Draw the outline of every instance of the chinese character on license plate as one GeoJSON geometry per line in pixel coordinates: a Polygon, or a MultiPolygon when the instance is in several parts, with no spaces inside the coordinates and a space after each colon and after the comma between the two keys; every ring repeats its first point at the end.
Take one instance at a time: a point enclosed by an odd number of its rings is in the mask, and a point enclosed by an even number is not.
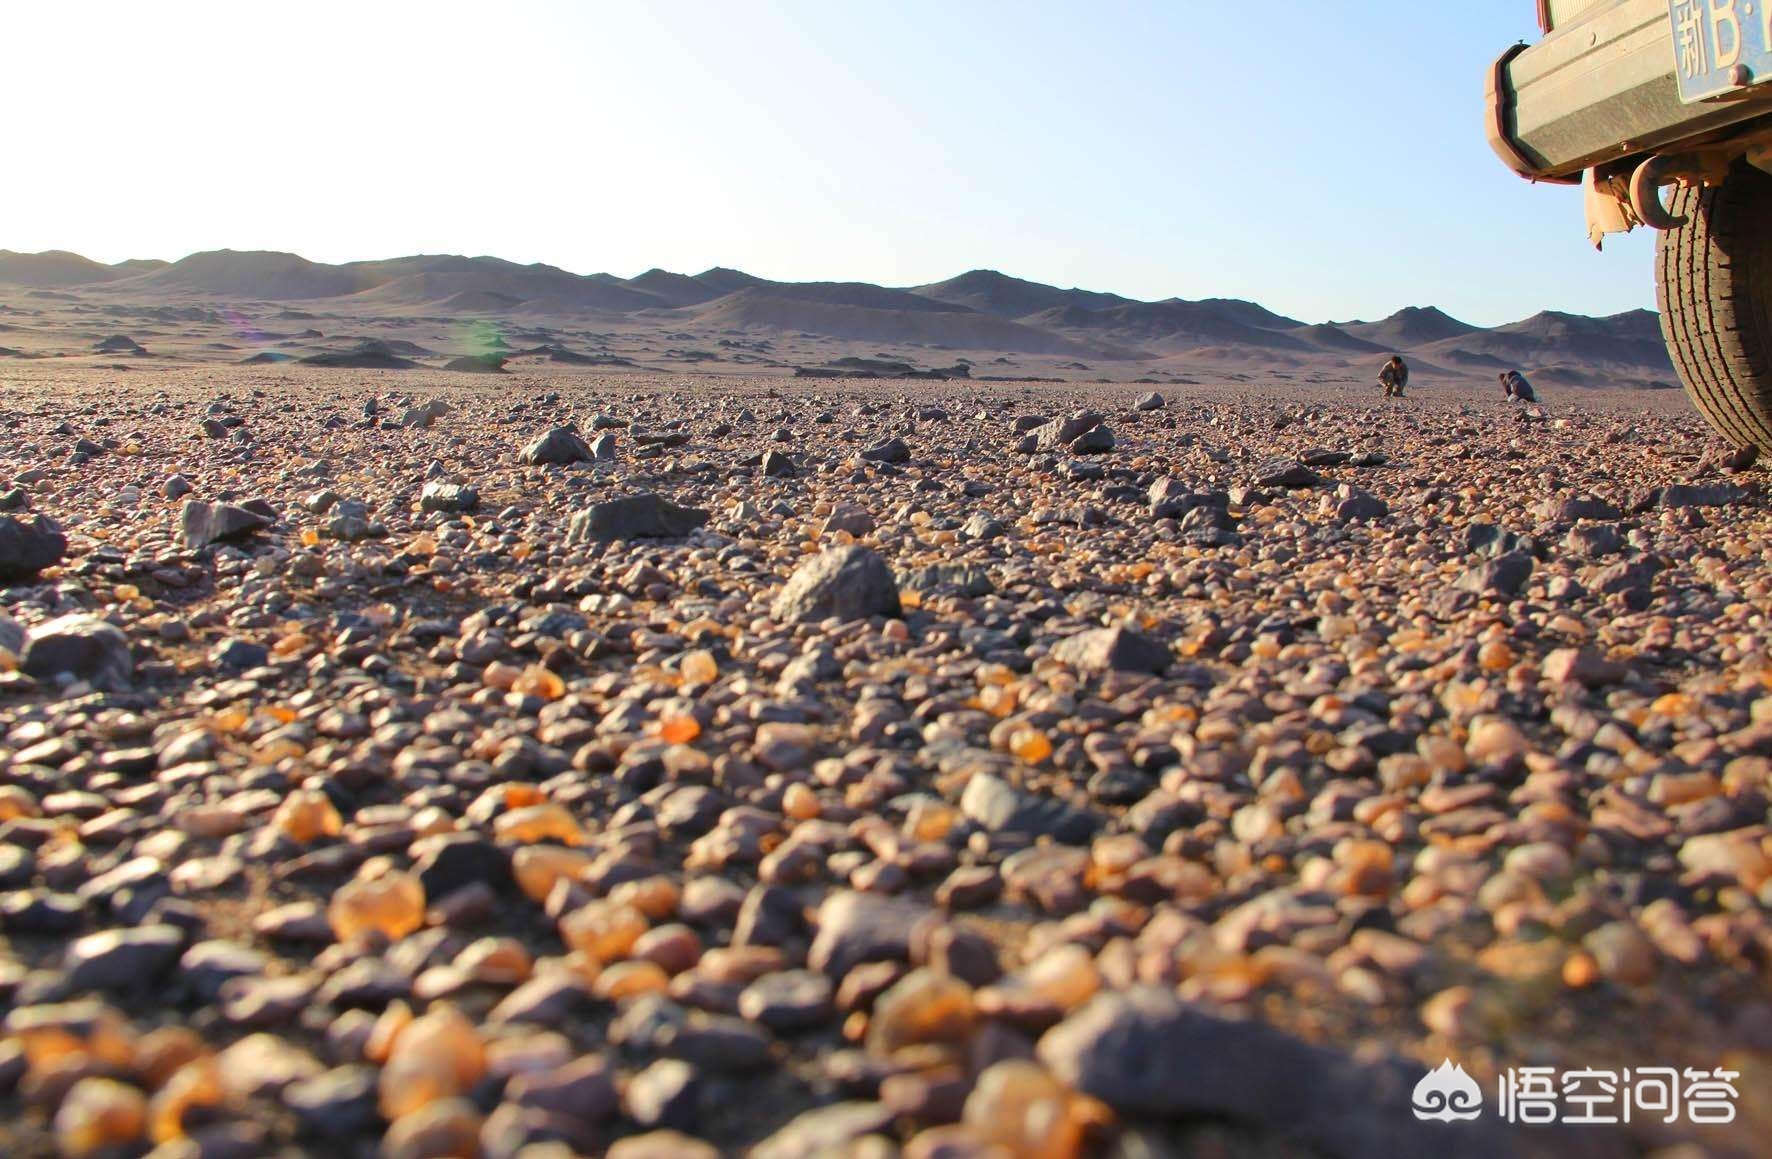
{"type": "Polygon", "coordinates": [[[1763,80],[1772,80],[1772,0],[1669,0],[1673,37],[1674,63],[1682,100],[1691,103],[1713,98],[1763,80]]]}

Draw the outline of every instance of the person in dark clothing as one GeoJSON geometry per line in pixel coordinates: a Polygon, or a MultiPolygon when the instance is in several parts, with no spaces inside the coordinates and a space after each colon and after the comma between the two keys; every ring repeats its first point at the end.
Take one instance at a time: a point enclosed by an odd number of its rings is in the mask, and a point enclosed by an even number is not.
{"type": "Polygon", "coordinates": [[[1502,373],[1499,377],[1508,401],[1533,403],[1537,401],[1534,390],[1526,378],[1516,369],[1502,373]]]}
{"type": "Polygon", "coordinates": [[[1402,397],[1408,381],[1409,373],[1408,367],[1400,355],[1394,355],[1384,364],[1379,373],[1379,383],[1384,390],[1385,397],[1402,397]]]}

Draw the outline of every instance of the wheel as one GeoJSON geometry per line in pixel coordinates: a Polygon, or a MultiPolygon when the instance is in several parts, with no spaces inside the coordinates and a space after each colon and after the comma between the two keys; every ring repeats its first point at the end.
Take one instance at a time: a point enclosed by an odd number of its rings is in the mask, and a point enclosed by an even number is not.
{"type": "Polygon", "coordinates": [[[1669,210],[1687,223],[1658,237],[1657,285],[1663,335],[1676,368],[1693,403],[1716,430],[1739,447],[1753,447],[1772,455],[1772,174],[1741,164],[1718,187],[1676,187],[1669,197],[1669,210]]]}

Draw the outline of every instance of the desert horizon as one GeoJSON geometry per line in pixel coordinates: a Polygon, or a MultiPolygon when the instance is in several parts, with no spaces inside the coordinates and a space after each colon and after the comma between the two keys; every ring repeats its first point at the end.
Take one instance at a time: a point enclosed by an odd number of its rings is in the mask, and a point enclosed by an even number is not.
{"type": "Polygon", "coordinates": [[[1235,299],[1141,301],[1109,292],[1061,288],[976,269],[944,281],[903,288],[860,282],[776,282],[719,266],[691,276],[654,268],[629,279],[483,257],[428,255],[329,265],[286,253],[224,250],[195,253],[173,263],[138,259],[107,266],[62,250],[28,255],[0,249],[0,283],[36,303],[41,324],[9,322],[2,348],[17,357],[105,353],[69,343],[130,339],[149,353],[208,361],[304,362],[396,369],[428,359],[466,359],[463,369],[515,368],[549,362],[691,372],[880,375],[960,368],[973,377],[1190,383],[1213,377],[1239,382],[1276,375],[1315,381],[1368,382],[1382,359],[1399,352],[1415,363],[1417,381],[1472,382],[1515,368],[1549,387],[1676,387],[1655,314],[1641,309],[1601,318],[1546,311],[1492,329],[1467,324],[1432,306],[1407,307],[1382,320],[1308,323],[1235,299]],[[363,351],[313,326],[286,325],[318,321],[377,328],[382,346],[363,351]],[[92,335],[83,307],[120,322],[133,317],[150,327],[144,342],[129,334],[92,335]]]}

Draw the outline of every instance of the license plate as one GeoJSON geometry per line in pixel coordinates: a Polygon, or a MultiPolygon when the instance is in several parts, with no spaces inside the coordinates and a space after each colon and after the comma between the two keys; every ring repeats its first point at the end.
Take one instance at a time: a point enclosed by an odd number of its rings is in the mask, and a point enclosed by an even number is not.
{"type": "Polygon", "coordinates": [[[1669,0],[1676,70],[1682,100],[1689,103],[1712,99],[1772,79],[1772,0],[1669,0]]]}

